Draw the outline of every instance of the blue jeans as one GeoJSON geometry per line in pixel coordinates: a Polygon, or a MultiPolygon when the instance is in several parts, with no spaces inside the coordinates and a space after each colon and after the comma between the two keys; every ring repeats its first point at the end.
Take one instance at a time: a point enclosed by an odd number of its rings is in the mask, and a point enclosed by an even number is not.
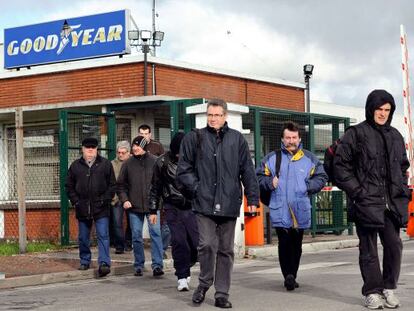
{"type": "MultiPolygon", "coordinates": [[[[109,239],[109,231],[108,227],[109,223],[109,217],[104,217],[95,220],[95,225],[98,247],[98,264],[106,263],[109,267],[111,265],[109,239]]],[[[90,231],[94,220],[78,220],[78,226],[79,232],[78,237],[79,243],[79,247],[80,265],[90,265],[91,260],[90,241],[90,231]]]]}
{"type": "Polygon", "coordinates": [[[147,219],[151,241],[151,245],[152,269],[158,268],[163,268],[163,247],[162,243],[160,226],[159,217],[159,211],[157,215],[158,220],[155,225],[149,224],[149,214],[143,213],[136,213],[130,212],[129,214],[132,236],[132,240],[134,255],[134,266],[135,270],[139,269],[143,269],[144,265],[145,259],[142,230],[145,216],[147,219]]]}

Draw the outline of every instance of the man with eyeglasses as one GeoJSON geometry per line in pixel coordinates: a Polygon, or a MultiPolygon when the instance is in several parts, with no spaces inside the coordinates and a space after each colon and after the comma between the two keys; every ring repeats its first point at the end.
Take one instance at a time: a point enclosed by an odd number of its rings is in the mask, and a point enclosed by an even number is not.
{"type": "MultiPolygon", "coordinates": [[[[112,201],[111,217],[112,233],[113,242],[115,249],[115,254],[123,254],[125,249],[125,238],[123,228],[124,209],[116,193],[112,201]]],[[[115,177],[117,180],[122,166],[125,161],[130,157],[130,145],[128,141],[120,141],[117,145],[117,154],[115,159],[111,161],[113,167],[114,169],[115,177]]]]}
{"type": "Polygon", "coordinates": [[[227,103],[221,99],[208,100],[207,109],[207,127],[188,133],[182,141],[177,172],[177,180],[181,185],[183,192],[192,200],[192,207],[196,215],[199,233],[199,260],[200,264],[199,285],[193,294],[192,301],[196,304],[200,304],[204,301],[206,292],[214,282],[215,290],[215,306],[221,308],[232,308],[232,303],[228,300],[234,259],[234,240],[236,220],[239,215],[243,197],[242,188],[243,184],[248,206],[250,212],[256,212],[256,208],[259,202],[259,188],[249,150],[248,143],[241,133],[228,127],[226,120],[227,116],[227,103]]]}
{"type": "Polygon", "coordinates": [[[69,169],[66,181],[65,188],[68,197],[75,209],[79,232],[79,245],[80,265],[79,270],[89,270],[91,262],[90,239],[90,231],[94,221],[95,225],[98,247],[98,263],[99,267],[98,274],[100,278],[110,273],[110,269],[111,261],[109,249],[109,234],[108,229],[110,210],[110,203],[114,195],[116,186],[116,182],[113,168],[110,161],[99,155],[97,150],[98,144],[98,139],[89,136],[82,141],[82,157],[74,161],[71,165],[69,169]]]}

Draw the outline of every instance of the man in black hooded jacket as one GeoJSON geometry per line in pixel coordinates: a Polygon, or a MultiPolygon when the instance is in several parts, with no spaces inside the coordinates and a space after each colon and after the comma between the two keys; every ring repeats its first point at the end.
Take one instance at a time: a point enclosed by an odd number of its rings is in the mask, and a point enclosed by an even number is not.
{"type": "Polygon", "coordinates": [[[151,223],[156,223],[157,219],[157,214],[160,198],[162,196],[165,216],[170,228],[171,233],[172,255],[174,263],[175,273],[178,279],[177,291],[189,291],[190,269],[197,261],[198,231],[196,217],[191,208],[191,201],[187,200],[183,194],[178,189],[179,187],[176,182],[176,175],[179,153],[181,142],[185,134],[180,132],[172,138],[169,151],[157,158],[154,169],[149,197],[150,203],[149,211],[151,223]]]}
{"type": "Polygon", "coordinates": [[[407,179],[406,172],[409,166],[403,138],[396,128],[390,126],[395,108],[393,96],[384,90],[374,90],[368,96],[366,103],[366,120],[347,130],[337,149],[334,161],[334,174],[337,185],[346,192],[349,200],[348,204],[350,221],[355,222],[357,234],[359,238],[359,263],[363,281],[362,293],[364,297],[364,305],[370,309],[396,308],[401,304],[393,291],[396,287],[400,272],[402,252],[402,243],[400,237],[400,228],[406,226],[407,220],[407,208],[410,196],[410,192],[407,186],[407,179]],[[381,272],[377,248],[377,235],[379,235],[383,248],[383,272],[381,272]]]}

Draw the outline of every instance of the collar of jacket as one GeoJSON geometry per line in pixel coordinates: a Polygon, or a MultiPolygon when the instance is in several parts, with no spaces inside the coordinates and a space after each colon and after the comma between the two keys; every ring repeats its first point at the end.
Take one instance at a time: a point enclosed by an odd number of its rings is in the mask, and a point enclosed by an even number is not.
{"type": "Polygon", "coordinates": [[[146,158],[148,153],[149,152],[146,152],[142,155],[131,155],[136,159],[141,160],[146,158]]]}
{"type": "Polygon", "coordinates": [[[219,133],[221,136],[225,134],[229,129],[227,121],[226,121],[223,126],[223,127],[218,130],[220,131],[218,131],[214,128],[209,126],[208,124],[207,126],[207,130],[210,132],[215,134],[215,133],[219,132],[219,133]]]}
{"type": "MultiPolygon", "coordinates": [[[[98,163],[102,161],[102,158],[98,153],[95,159],[94,163],[98,163]]],[[[86,161],[83,156],[81,156],[80,161],[82,164],[87,165],[89,165],[86,162],[86,161]]]]}
{"type": "Polygon", "coordinates": [[[281,147],[282,151],[288,154],[291,154],[292,156],[291,161],[297,161],[301,159],[304,155],[304,153],[302,147],[302,143],[300,143],[299,147],[297,152],[296,152],[293,156],[291,152],[287,150],[283,143],[281,143],[281,147]]]}

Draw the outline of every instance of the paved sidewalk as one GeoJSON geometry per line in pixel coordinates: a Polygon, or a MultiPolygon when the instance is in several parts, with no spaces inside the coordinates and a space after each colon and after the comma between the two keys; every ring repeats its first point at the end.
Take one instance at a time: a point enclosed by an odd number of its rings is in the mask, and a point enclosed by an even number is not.
{"type": "MultiPolygon", "coordinates": [[[[12,262],[11,265],[26,265],[24,268],[29,271],[27,275],[14,277],[7,277],[8,272],[6,267],[0,267],[0,274],[6,272],[6,278],[0,279],[0,289],[7,289],[24,286],[38,285],[79,280],[84,279],[97,278],[97,266],[96,264],[97,252],[96,248],[92,248],[92,269],[85,271],[76,270],[79,265],[78,251],[77,247],[60,251],[33,254],[21,255],[11,258],[12,262]],[[44,273],[44,271],[49,271],[47,265],[65,262],[61,272],[44,273]],[[46,265],[40,273],[42,262],[46,265]],[[31,265],[25,263],[25,260],[31,260],[31,265]],[[34,259],[36,263],[33,264],[34,259]]],[[[303,253],[334,249],[339,249],[358,246],[358,240],[355,235],[348,236],[346,231],[343,235],[323,234],[319,234],[314,237],[305,234],[303,244],[303,253]]],[[[133,274],[133,252],[127,252],[121,255],[115,254],[113,249],[111,249],[111,256],[112,262],[111,275],[118,275],[133,274]]],[[[255,246],[246,247],[246,258],[254,258],[277,257],[277,244],[271,245],[255,246]]],[[[173,267],[170,250],[167,251],[168,259],[164,259],[164,270],[168,273],[172,273],[173,267]]],[[[150,249],[146,247],[145,252],[146,256],[145,273],[151,273],[151,260],[150,249]]],[[[403,231],[400,236],[404,241],[409,239],[403,231]]],[[[273,243],[277,243],[276,237],[273,243]]]]}

